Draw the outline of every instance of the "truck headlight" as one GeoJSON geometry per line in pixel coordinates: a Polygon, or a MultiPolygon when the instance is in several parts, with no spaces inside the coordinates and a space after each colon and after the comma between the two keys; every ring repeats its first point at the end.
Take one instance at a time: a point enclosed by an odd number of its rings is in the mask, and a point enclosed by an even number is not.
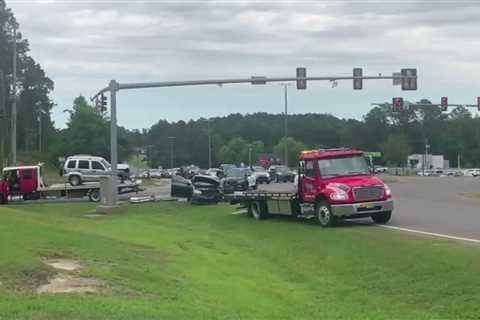
{"type": "Polygon", "coordinates": [[[331,200],[338,201],[344,201],[349,200],[349,197],[348,192],[350,189],[348,186],[340,183],[331,183],[327,185],[327,188],[333,191],[329,196],[331,200]]]}
{"type": "Polygon", "coordinates": [[[344,200],[348,200],[349,198],[348,193],[345,192],[341,190],[334,192],[329,195],[331,196],[329,196],[331,200],[340,201],[344,200]]]}
{"type": "Polygon", "coordinates": [[[388,185],[385,184],[384,186],[385,192],[385,196],[387,197],[391,197],[392,195],[391,189],[390,189],[388,185]]]}

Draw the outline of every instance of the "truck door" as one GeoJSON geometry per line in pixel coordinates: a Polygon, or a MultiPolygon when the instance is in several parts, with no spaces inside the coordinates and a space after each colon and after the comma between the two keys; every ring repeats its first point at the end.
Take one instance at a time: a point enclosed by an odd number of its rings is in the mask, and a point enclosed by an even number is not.
{"type": "Polygon", "coordinates": [[[305,160],[305,166],[303,178],[302,177],[301,182],[302,198],[304,202],[311,203],[315,202],[316,192],[316,177],[315,160],[305,160]]]}
{"type": "Polygon", "coordinates": [[[37,169],[33,168],[31,169],[21,169],[19,170],[20,184],[20,193],[23,195],[28,195],[33,193],[37,191],[38,181],[37,177],[38,177],[37,169]]]}

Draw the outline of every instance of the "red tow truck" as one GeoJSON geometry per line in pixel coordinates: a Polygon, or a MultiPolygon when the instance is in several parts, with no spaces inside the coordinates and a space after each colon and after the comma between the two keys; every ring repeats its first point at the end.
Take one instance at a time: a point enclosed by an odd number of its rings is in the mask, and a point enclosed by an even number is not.
{"type": "Polygon", "coordinates": [[[354,149],[342,148],[338,149],[309,150],[301,152],[298,165],[299,169],[295,189],[290,192],[280,191],[267,191],[263,190],[240,192],[235,193],[227,199],[233,204],[239,203],[248,208],[249,215],[258,220],[264,219],[272,215],[285,215],[317,220],[320,225],[324,227],[334,226],[341,219],[347,219],[371,217],[375,223],[384,224],[390,220],[393,209],[393,202],[391,190],[385,183],[372,173],[363,151],[354,149]]]}
{"type": "MultiPolygon", "coordinates": [[[[7,204],[9,200],[17,199],[30,200],[46,199],[73,198],[79,198],[88,197],[89,201],[96,202],[100,201],[100,184],[97,182],[87,183],[77,186],[72,186],[68,183],[59,183],[48,186],[43,175],[43,168],[41,163],[37,165],[5,167],[2,172],[2,177],[0,180],[0,204],[7,204]]],[[[118,189],[119,193],[137,191],[139,187],[139,182],[127,181],[118,185],[118,189]]]]}

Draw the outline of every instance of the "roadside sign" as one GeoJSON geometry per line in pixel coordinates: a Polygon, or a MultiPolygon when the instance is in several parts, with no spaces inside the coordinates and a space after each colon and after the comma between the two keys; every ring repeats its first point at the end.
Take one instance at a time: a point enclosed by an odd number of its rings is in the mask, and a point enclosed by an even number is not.
{"type": "Polygon", "coordinates": [[[254,85],[261,85],[266,84],[266,77],[264,76],[252,76],[251,79],[251,84],[254,85]]]}
{"type": "Polygon", "coordinates": [[[380,152],[367,152],[366,154],[371,157],[375,158],[379,158],[382,157],[382,153],[380,152]]]}

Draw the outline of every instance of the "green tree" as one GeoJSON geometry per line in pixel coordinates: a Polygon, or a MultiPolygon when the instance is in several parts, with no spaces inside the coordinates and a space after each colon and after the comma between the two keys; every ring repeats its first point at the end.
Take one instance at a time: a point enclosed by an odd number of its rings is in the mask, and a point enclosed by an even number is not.
{"type": "Polygon", "coordinates": [[[288,147],[288,155],[289,163],[285,165],[291,165],[296,164],[298,158],[301,151],[306,149],[305,144],[290,137],[287,138],[282,138],[278,143],[278,144],[273,147],[273,151],[275,155],[281,159],[284,159],[285,152],[285,148],[288,147]]]}
{"type": "Polygon", "coordinates": [[[248,163],[248,145],[244,138],[237,137],[230,140],[227,144],[220,148],[218,156],[219,160],[223,163],[234,163],[232,164],[248,163]]]}
{"type": "MultiPolygon", "coordinates": [[[[38,117],[42,115],[42,146],[49,146],[46,142],[51,140],[57,134],[50,117],[50,112],[54,105],[49,96],[54,87],[53,81],[47,77],[40,65],[29,55],[29,48],[28,41],[22,38],[21,32],[17,32],[17,47],[16,53],[17,61],[17,150],[33,149],[37,151],[40,134],[38,117]]],[[[6,5],[5,0],[0,0],[0,83],[0,111],[3,115],[2,131],[0,135],[0,149],[10,147],[8,143],[11,131],[5,120],[11,116],[12,99],[7,98],[12,96],[13,52],[13,38],[12,27],[14,26],[19,30],[19,25],[13,13],[6,5]]]]}
{"type": "Polygon", "coordinates": [[[402,134],[398,134],[396,135],[390,135],[386,141],[383,145],[382,150],[384,154],[384,158],[387,163],[391,165],[398,166],[404,166],[407,162],[408,155],[410,154],[410,147],[406,136],[402,134]]]}

